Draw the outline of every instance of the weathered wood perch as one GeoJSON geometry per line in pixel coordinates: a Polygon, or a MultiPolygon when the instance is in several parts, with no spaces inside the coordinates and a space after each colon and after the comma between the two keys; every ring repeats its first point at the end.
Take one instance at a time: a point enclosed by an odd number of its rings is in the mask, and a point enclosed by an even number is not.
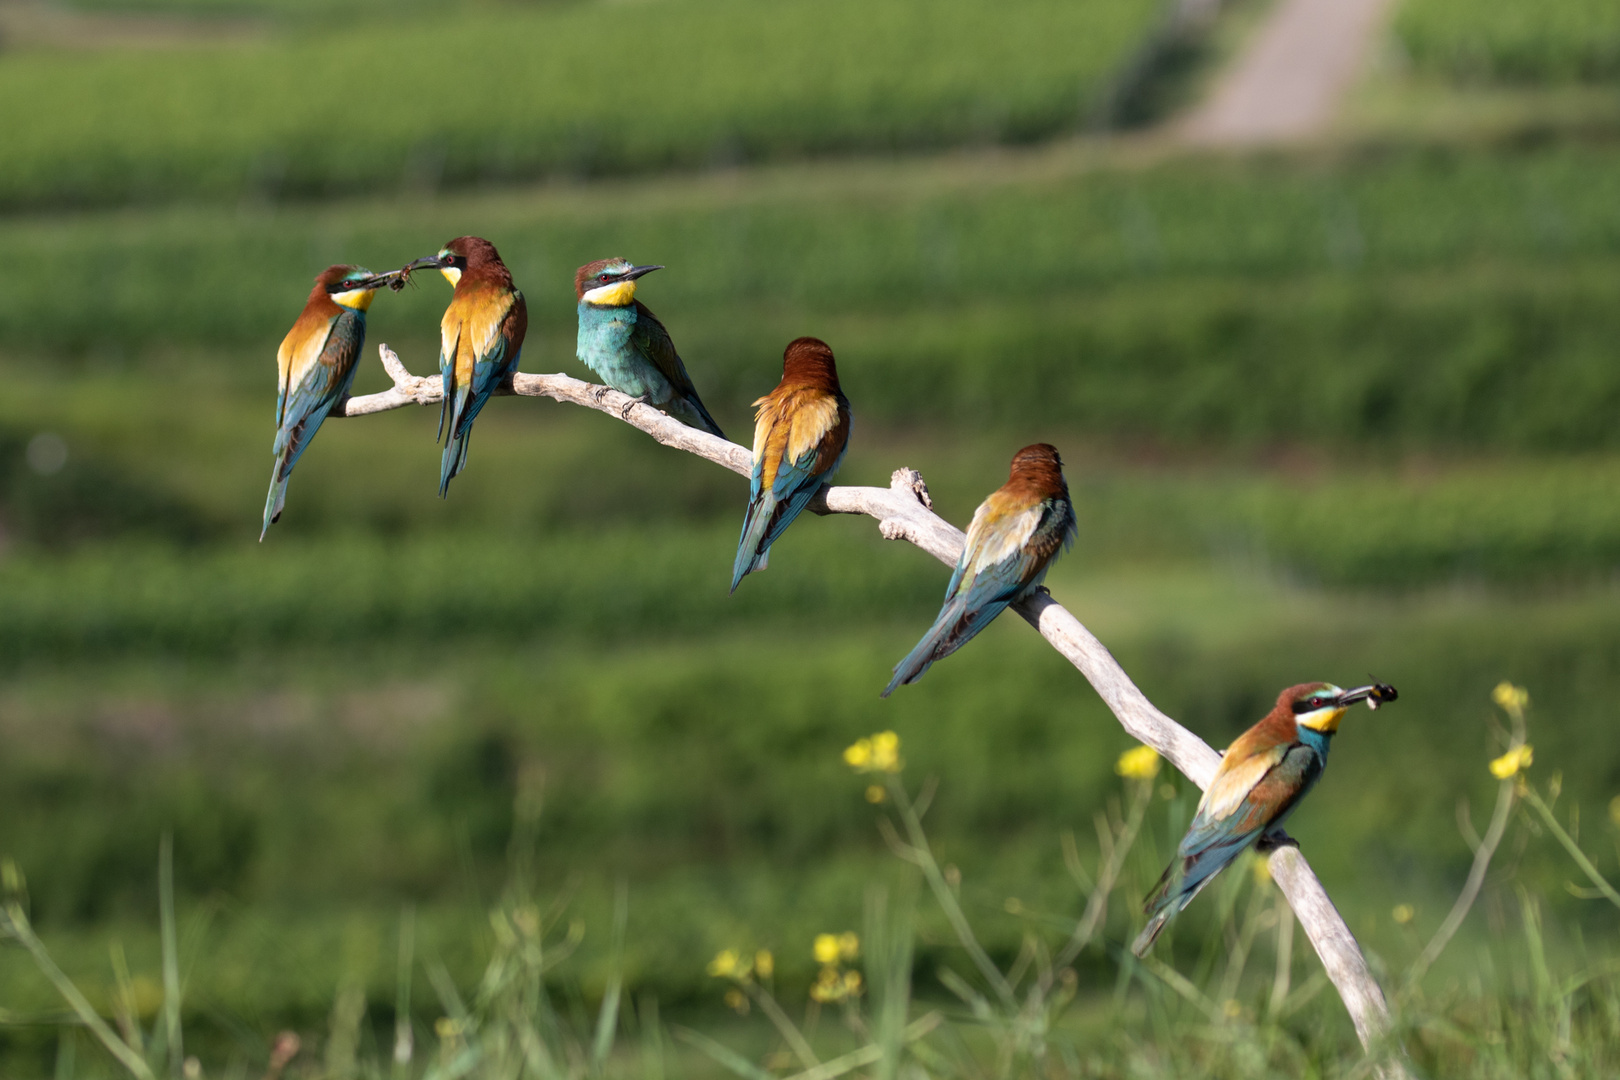
{"type": "MultiPolygon", "coordinates": [[[[1393,1040],[1387,1002],[1356,941],[1298,847],[1284,844],[1269,852],[1269,870],[1305,930],[1350,1015],[1362,1045],[1376,1060],[1378,1075],[1391,1079],[1408,1076],[1393,1040]]],[[[1152,705],[1102,643],[1044,589],[1013,608],[1085,676],[1128,733],[1157,751],[1201,789],[1207,787],[1219,764],[1219,753],[1152,705]]],[[[908,541],[953,568],[965,542],[965,534],[932,512],[928,491],[918,472],[904,467],[894,472],[889,487],[825,486],[808,507],[818,514],[863,514],[876,518],[885,539],[908,541]]],[[[697,455],[746,477],[752,470],[751,450],[684,424],[617,391],[566,376],[519,373],[497,393],[556,399],[616,416],[665,445],[697,455]]],[[[414,404],[437,404],[443,399],[440,377],[413,377],[386,343],[378,346],[383,365],[396,385],[388,391],[348,399],[332,409],[332,416],[368,415],[414,404]]]]}

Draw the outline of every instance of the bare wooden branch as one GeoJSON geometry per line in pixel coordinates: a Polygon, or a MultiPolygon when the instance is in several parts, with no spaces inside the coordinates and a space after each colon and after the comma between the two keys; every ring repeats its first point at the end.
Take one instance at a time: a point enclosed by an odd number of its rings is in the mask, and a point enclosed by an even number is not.
{"type": "MultiPolygon", "coordinates": [[[[1155,749],[1202,790],[1211,782],[1221,757],[1214,749],[1153,706],[1100,641],[1043,588],[1013,608],[1085,676],[1130,736],[1155,749]]],[[[1394,1045],[1387,1003],[1355,939],[1296,845],[1286,844],[1270,850],[1269,867],[1344,1002],[1364,1048],[1378,1059],[1377,1075],[1393,1079],[1407,1076],[1394,1045]]],[[[965,544],[965,534],[934,513],[926,486],[918,472],[904,467],[893,473],[889,487],[823,487],[807,508],[819,514],[863,514],[875,518],[885,539],[905,540],[953,567],[965,544]]],[[[563,375],[519,374],[499,393],[556,399],[615,415],[664,444],[696,455],[746,477],[752,470],[751,450],[686,425],[620,392],[563,375]]],[[[412,376],[385,343],[378,352],[396,386],[387,391],[346,400],[331,411],[334,416],[366,415],[414,404],[437,404],[442,398],[441,380],[412,376]]]]}

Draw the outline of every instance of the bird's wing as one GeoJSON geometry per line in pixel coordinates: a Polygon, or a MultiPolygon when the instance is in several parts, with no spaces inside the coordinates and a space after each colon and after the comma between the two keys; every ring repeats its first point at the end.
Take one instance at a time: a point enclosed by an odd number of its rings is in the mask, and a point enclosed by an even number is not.
{"type": "Polygon", "coordinates": [[[848,438],[849,414],[836,395],[820,390],[800,390],[786,400],[781,413],[778,460],[771,486],[777,499],[785,499],[814,480],[818,485],[841,459],[848,438]]]}
{"type": "Polygon", "coordinates": [[[1202,822],[1223,822],[1232,815],[1272,768],[1284,758],[1291,744],[1280,743],[1254,754],[1242,755],[1229,750],[1216,775],[1201,798],[1193,828],[1197,829],[1202,822]]]}
{"type": "Polygon", "coordinates": [[[507,364],[520,349],[527,324],[526,306],[520,292],[502,289],[481,294],[478,302],[469,312],[465,321],[476,364],[490,363],[497,370],[504,372],[507,364]]]}
{"type": "Polygon", "coordinates": [[[278,404],[279,419],[275,450],[279,452],[292,443],[288,459],[289,469],[306,439],[302,427],[314,416],[324,419],[326,413],[348,389],[364,335],[364,323],[362,317],[346,312],[330,319],[325,335],[310,337],[290,360],[287,379],[278,404]]]}
{"type": "Polygon", "coordinates": [[[1321,772],[1321,757],[1308,746],[1295,742],[1278,744],[1226,767],[1225,762],[1203,797],[1194,820],[1178,851],[1188,867],[1213,857],[1216,865],[1212,872],[1289,813],[1321,772]]]}
{"type": "Polygon", "coordinates": [[[633,348],[663,374],[681,397],[696,397],[696,391],[666,329],[653,313],[639,301],[634,301],[636,317],[629,341],[633,348]]]}
{"type": "Polygon", "coordinates": [[[969,595],[969,607],[975,606],[975,595],[987,599],[1022,589],[1036,568],[1029,546],[1054,512],[1050,499],[1031,505],[1021,505],[1014,495],[998,490],[979,506],[969,527],[963,553],[945,592],[948,599],[966,591],[969,595]]]}
{"type": "Polygon", "coordinates": [[[302,383],[314,365],[318,363],[325,348],[333,326],[340,316],[321,317],[318,313],[302,313],[280,344],[277,355],[278,373],[278,395],[276,421],[278,428],[284,426],[287,402],[297,385],[302,383]]]}

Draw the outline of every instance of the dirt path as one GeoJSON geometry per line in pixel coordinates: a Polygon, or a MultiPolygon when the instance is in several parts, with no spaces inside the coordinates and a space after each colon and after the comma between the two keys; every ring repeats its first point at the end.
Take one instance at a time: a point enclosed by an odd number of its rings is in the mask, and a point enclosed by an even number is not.
{"type": "Polygon", "coordinates": [[[1245,146],[1296,140],[1316,135],[1330,123],[1340,99],[1361,70],[1369,48],[1374,44],[1392,0],[1278,0],[1277,6],[1230,69],[1217,79],[1211,95],[1178,125],[1180,138],[1189,143],[1213,146],[1245,146]]]}

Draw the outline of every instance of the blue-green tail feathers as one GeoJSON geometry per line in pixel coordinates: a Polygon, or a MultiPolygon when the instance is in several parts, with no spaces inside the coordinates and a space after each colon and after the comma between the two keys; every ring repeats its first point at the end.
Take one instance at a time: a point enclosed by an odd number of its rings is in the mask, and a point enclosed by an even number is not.
{"type": "Polygon", "coordinates": [[[913,683],[925,673],[932,663],[949,655],[963,646],[986,626],[1010,604],[1012,596],[993,599],[983,604],[976,604],[970,590],[949,599],[933,625],[914,648],[894,669],[893,677],[880,696],[887,698],[898,686],[913,683]]]}
{"type": "Polygon", "coordinates": [[[695,394],[674,398],[670,404],[680,407],[678,410],[687,414],[683,419],[691,426],[697,427],[723,439],[727,437],[695,394]]]}

